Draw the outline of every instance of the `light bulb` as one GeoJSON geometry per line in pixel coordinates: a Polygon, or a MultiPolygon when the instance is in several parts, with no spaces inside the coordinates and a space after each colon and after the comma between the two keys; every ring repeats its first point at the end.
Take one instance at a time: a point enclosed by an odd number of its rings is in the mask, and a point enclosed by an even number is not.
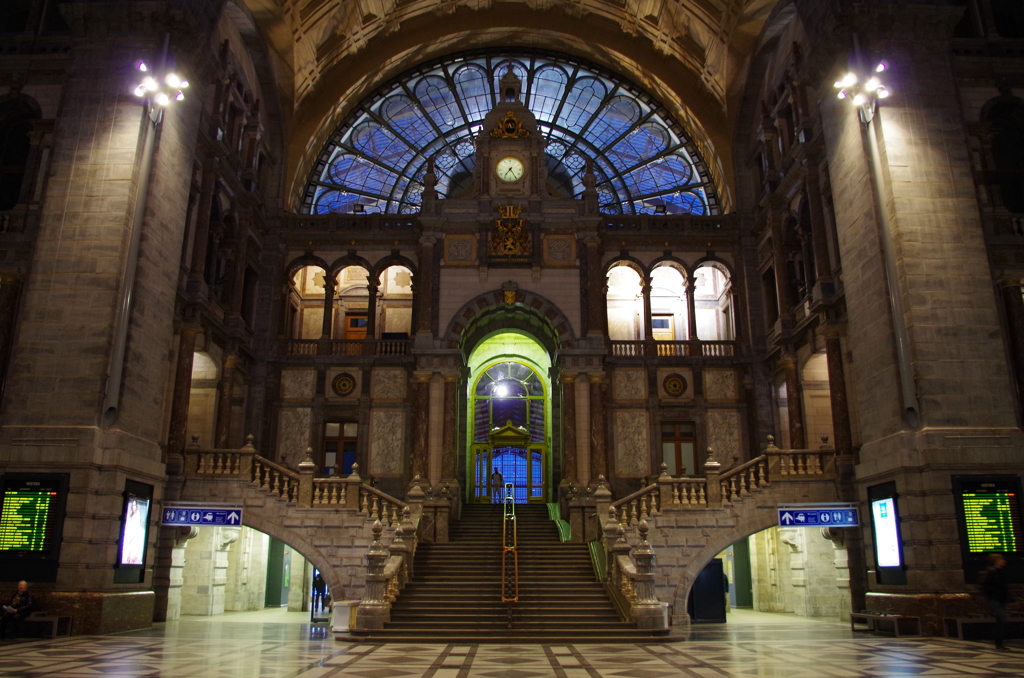
{"type": "Polygon", "coordinates": [[[182,89],[188,88],[189,84],[187,80],[181,80],[178,86],[182,89]]]}
{"type": "Polygon", "coordinates": [[[865,89],[869,91],[875,91],[882,85],[877,77],[871,77],[865,84],[865,89]]]}
{"type": "Polygon", "coordinates": [[[889,97],[890,93],[888,89],[884,86],[880,86],[876,91],[876,95],[879,99],[883,99],[889,97]]]}
{"type": "Polygon", "coordinates": [[[145,63],[140,61],[138,65],[138,69],[142,72],[146,72],[148,70],[146,65],[145,63]]]}
{"type": "Polygon", "coordinates": [[[850,87],[858,82],[857,74],[850,72],[843,78],[842,82],[845,87],[850,87]]]}
{"type": "Polygon", "coordinates": [[[162,106],[166,106],[169,102],[169,98],[167,94],[163,92],[160,92],[155,95],[154,100],[156,103],[162,106]]]}
{"type": "Polygon", "coordinates": [[[134,91],[135,96],[139,97],[143,97],[147,91],[146,87],[140,84],[134,91]]]}
{"type": "Polygon", "coordinates": [[[866,100],[865,96],[859,93],[854,96],[853,101],[854,105],[860,106],[864,104],[866,100]]]}
{"type": "Polygon", "coordinates": [[[142,81],[142,85],[148,90],[151,91],[155,91],[158,89],[158,85],[154,78],[148,76],[142,81]]]}
{"type": "Polygon", "coordinates": [[[185,99],[184,94],[180,91],[178,91],[175,97],[176,102],[177,101],[181,101],[185,99]]]}
{"type": "Polygon", "coordinates": [[[180,80],[177,75],[173,73],[169,73],[165,78],[165,81],[167,85],[173,88],[178,88],[180,85],[180,80]]]}
{"type": "Polygon", "coordinates": [[[876,66],[875,71],[879,73],[880,73],[886,70],[887,66],[886,66],[885,62],[881,62],[876,66]]]}
{"type": "Polygon", "coordinates": [[[842,80],[838,80],[834,82],[834,87],[838,89],[842,88],[844,86],[842,80]]]}
{"type": "Polygon", "coordinates": [[[841,90],[837,95],[839,99],[844,99],[848,96],[845,90],[841,90]]]}

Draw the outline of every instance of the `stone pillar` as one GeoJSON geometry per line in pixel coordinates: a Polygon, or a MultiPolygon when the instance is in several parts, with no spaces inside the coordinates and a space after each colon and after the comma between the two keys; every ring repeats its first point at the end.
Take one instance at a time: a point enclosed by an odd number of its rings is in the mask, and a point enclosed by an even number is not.
{"type": "Polygon", "coordinates": [[[379,281],[368,279],[367,285],[368,295],[367,318],[367,332],[366,337],[369,341],[377,338],[377,307],[379,287],[379,281]]]}
{"type": "Polygon", "coordinates": [[[230,314],[236,317],[240,317],[242,312],[242,306],[244,295],[244,287],[245,275],[247,264],[249,223],[252,219],[247,213],[240,216],[236,225],[233,279],[231,287],[230,314]]]}
{"type": "Polygon", "coordinates": [[[390,606],[385,597],[387,582],[383,572],[390,555],[388,549],[381,543],[380,539],[383,528],[379,520],[374,522],[373,529],[373,541],[365,555],[366,565],[366,582],[364,598],[358,608],[356,628],[363,630],[380,629],[390,617],[390,606]]]}
{"type": "Polygon", "coordinates": [[[197,336],[203,331],[199,325],[186,325],[181,327],[177,357],[168,436],[167,452],[169,456],[179,455],[187,443],[187,425],[192,373],[197,336]]]}
{"type": "Polygon", "coordinates": [[[648,340],[653,340],[652,327],[651,298],[652,276],[644,276],[642,286],[643,310],[644,316],[643,339],[648,340]]]}
{"type": "Polygon", "coordinates": [[[442,455],[443,441],[445,384],[442,377],[435,373],[431,378],[428,384],[429,399],[428,406],[428,435],[427,448],[428,452],[427,477],[431,486],[437,486],[442,478],[442,455]]]}
{"type": "Polygon", "coordinates": [[[239,532],[237,528],[215,527],[203,527],[199,531],[187,552],[183,569],[183,583],[181,601],[181,614],[186,615],[210,616],[223,614],[225,603],[225,586],[227,579],[228,551],[232,543],[237,540],[239,532]]]}
{"type": "Polygon", "coordinates": [[[647,629],[658,630],[666,628],[664,616],[660,603],[655,595],[655,555],[653,549],[647,540],[649,528],[647,520],[641,520],[638,527],[640,541],[633,552],[636,569],[636,575],[635,588],[636,598],[631,607],[631,615],[639,629],[647,629]]]}
{"type": "Polygon", "coordinates": [[[335,291],[335,281],[333,276],[325,275],[324,288],[324,305],[323,314],[321,339],[326,340],[331,339],[333,324],[333,311],[335,291]]]}
{"type": "Polygon", "coordinates": [[[413,436],[411,446],[410,475],[426,478],[430,413],[430,381],[433,374],[424,372],[417,372],[414,376],[414,381],[411,387],[412,395],[413,436]]]}
{"type": "Polygon", "coordinates": [[[419,241],[421,246],[420,251],[414,296],[414,308],[417,315],[415,330],[416,334],[432,336],[433,298],[433,272],[434,246],[438,239],[431,236],[422,236],[419,241]]]}
{"type": "Polygon", "coordinates": [[[0,392],[3,389],[12,348],[15,324],[21,294],[22,282],[20,276],[4,275],[0,277],[0,392]]]}
{"type": "Polygon", "coordinates": [[[577,472],[581,483],[586,485],[593,476],[590,451],[591,447],[590,424],[591,419],[590,406],[590,390],[589,379],[584,375],[575,382],[576,394],[576,448],[577,472]]]}
{"type": "Polygon", "coordinates": [[[444,374],[444,412],[443,435],[441,458],[441,479],[446,482],[454,482],[457,476],[457,405],[458,374],[444,374]]]}
{"type": "Polygon", "coordinates": [[[577,463],[577,455],[576,396],[575,391],[577,373],[562,373],[561,377],[562,385],[562,408],[563,434],[562,438],[563,448],[563,483],[572,482],[578,484],[577,463]]]}
{"type": "Polygon", "coordinates": [[[852,450],[852,437],[845,375],[842,356],[842,348],[839,330],[833,327],[827,327],[824,333],[829,381],[829,386],[834,442],[838,455],[850,455],[852,450]]]}
{"type": "Polygon", "coordinates": [[[228,448],[231,429],[232,415],[232,404],[234,392],[234,377],[239,358],[234,354],[228,354],[224,357],[221,378],[218,385],[218,395],[214,447],[219,448],[228,448]]]}
{"type": "Polygon", "coordinates": [[[605,416],[605,388],[604,375],[600,373],[589,374],[590,382],[590,431],[591,455],[590,474],[592,479],[600,476],[608,477],[606,443],[606,430],[607,422],[605,416]]]}
{"type": "Polygon", "coordinates": [[[1007,323],[1012,361],[1014,368],[1015,385],[1019,399],[1024,405],[1024,303],[1020,279],[1010,279],[1003,277],[999,282],[1007,323]]]}
{"type": "Polygon", "coordinates": [[[803,412],[802,391],[798,371],[794,359],[790,356],[785,356],[779,361],[785,372],[787,391],[787,400],[789,416],[790,449],[804,449],[807,445],[803,412]]]}
{"type": "Polygon", "coordinates": [[[822,200],[820,186],[820,178],[816,171],[808,171],[805,180],[810,213],[812,246],[815,263],[815,299],[823,299],[831,296],[833,292],[833,285],[827,237],[827,227],[824,215],[824,206],[822,200]]]}
{"type": "Polygon", "coordinates": [[[606,280],[603,276],[603,269],[601,259],[600,238],[595,235],[584,238],[584,242],[586,246],[588,305],[588,322],[587,335],[593,337],[605,337],[607,333],[607,312],[606,308],[607,284],[606,280]]]}
{"type": "Polygon", "coordinates": [[[776,294],[780,319],[784,321],[792,320],[792,302],[790,298],[790,280],[786,254],[784,248],[784,237],[782,220],[772,214],[771,219],[773,254],[773,266],[776,284],[776,294]]]}
{"type": "Polygon", "coordinates": [[[688,340],[693,341],[698,340],[695,295],[695,282],[692,277],[687,283],[687,302],[688,324],[688,340]]]}
{"type": "Polygon", "coordinates": [[[188,289],[190,293],[198,295],[204,299],[206,295],[205,270],[209,233],[210,218],[218,174],[218,158],[207,158],[203,163],[200,195],[198,201],[193,239],[192,258],[189,273],[188,289]]]}

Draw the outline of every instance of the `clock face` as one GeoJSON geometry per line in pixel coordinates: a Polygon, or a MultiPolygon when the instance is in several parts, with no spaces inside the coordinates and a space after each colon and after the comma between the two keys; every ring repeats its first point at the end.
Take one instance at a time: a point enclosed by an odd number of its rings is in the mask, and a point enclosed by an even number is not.
{"type": "Polygon", "coordinates": [[[504,181],[509,182],[517,181],[523,176],[525,168],[523,164],[519,159],[512,157],[507,157],[498,161],[495,170],[499,178],[504,181]]]}

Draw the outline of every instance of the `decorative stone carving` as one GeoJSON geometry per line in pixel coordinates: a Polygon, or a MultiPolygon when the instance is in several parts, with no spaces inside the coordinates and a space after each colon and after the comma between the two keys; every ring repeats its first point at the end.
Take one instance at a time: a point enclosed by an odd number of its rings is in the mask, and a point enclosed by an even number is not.
{"type": "Polygon", "coordinates": [[[401,475],[402,470],[404,419],[404,413],[399,410],[374,410],[371,415],[370,430],[370,448],[369,473],[379,477],[393,477],[401,475]]]}
{"type": "Polygon", "coordinates": [[[646,374],[644,370],[634,369],[617,369],[614,374],[614,396],[616,400],[645,400],[647,397],[646,378],[646,374]]]}
{"type": "Polygon", "coordinates": [[[357,383],[354,377],[350,374],[346,372],[342,372],[335,376],[331,382],[331,387],[334,393],[340,397],[345,397],[350,395],[354,392],[357,383]]]}
{"type": "Polygon", "coordinates": [[[615,446],[616,468],[617,474],[621,477],[643,477],[649,473],[649,437],[648,414],[645,410],[617,410],[615,414],[615,446]]]}
{"type": "Polygon", "coordinates": [[[692,400],[694,396],[693,385],[693,373],[691,368],[682,366],[673,368],[664,368],[658,369],[657,374],[658,394],[660,398],[665,399],[692,400]],[[677,395],[675,390],[670,391],[667,387],[667,382],[676,378],[681,379],[682,383],[675,382],[676,386],[680,385],[684,386],[683,390],[677,395]]]}
{"type": "Polygon", "coordinates": [[[327,371],[327,382],[328,386],[325,393],[325,397],[330,400],[335,400],[343,398],[351,399],[359,397],[361,393],[361,381],[362,371],[356,367],[342,367],[327,371]]]}
{"type": "Polygon", "coordinates": [[[732,410],[709,410],[707,415],[708,445],[713,448],[720,459],[729,459],[735,454],[741,454],[740,424],[738,413],[732,410]]]}
{"type": "Polygon", "coordinates": [[[704,392],[706,400],[735,400],[737,397],[737,391],[735,375],[732,370],[724,369],[708,369],[703,372],[704,384],[704,392]]]}
{"type": "Polygon", "coordinates": [[[312,400],[315,394],[315,371],[311,369],[284,369],[281,374],[281,396],[284,401],[299,401],[306,402],[312,400]]]}
{"type": "Polygon", "coordinates": [[[668,397],[676,398],[680,397],[686,393],[689,389],[689,383],[685,377],[677,373],[673,373],[666,376],[662,382],[662,388],[668,397]]]}
{"type": "Polygon", "coordinates": [[[376,400],[398,400],[405,399],[407,376],[405,370],[400,368],[378,368],[373,371],[371,387],[371,395],[376,400]]]}
{"type": "Polygon", "coordinates": [[[293,408],[289,407],[281,409],[279,413],[278,436],[278,453],[280,459],[289,459],[297,461],[302,458],[300,453],[310,445],[311,415],[311,410],[307,408],[293,408]]]}
{"type": "Polygon", "coordinates": [[[558,266],[569,266],[575,264],[575,236],[568,236],[553,235],[544,237],[544,262],[547,265],[558,266]]]}
{"type": "Polygon", "coordinates": [[[471,235],[454,234],[445,236],[445,265],[463,266],[474,265],[476,258],[476,254],[477,236],[471,235]]]}

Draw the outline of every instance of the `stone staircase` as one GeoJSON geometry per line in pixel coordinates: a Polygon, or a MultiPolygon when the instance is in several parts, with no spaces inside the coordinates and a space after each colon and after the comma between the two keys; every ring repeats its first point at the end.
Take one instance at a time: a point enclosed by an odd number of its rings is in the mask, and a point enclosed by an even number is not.
{"type": "Polygon", "coordinates": [[[419,543],[413,576],[391,607],[390,619],[381,630],[369,631],[368,641],[451,642],[603,642],[653,640],[651,632],[638,630],[635,624],[621,621],[602,584],[596,581],[587,545],[560,542],[556,524],[549,520],[545,505],[516,505],[519,564],[519,602],[509,604],[501,603],[501,507],[496,505],[470,505],[463,507],[461,519],[452,525],[449,543],[419,543]]]}

